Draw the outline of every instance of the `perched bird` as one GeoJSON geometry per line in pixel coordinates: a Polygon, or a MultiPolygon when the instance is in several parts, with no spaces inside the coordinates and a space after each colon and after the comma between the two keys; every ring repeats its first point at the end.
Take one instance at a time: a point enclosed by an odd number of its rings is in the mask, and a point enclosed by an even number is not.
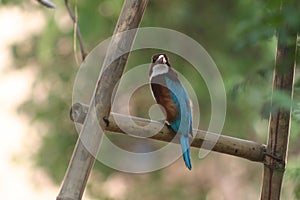
{"type": "Polygon", "coordinates": [[[182,150],[184,162],[188,169],[192,168],[190,155],[189,134],[193,135],[192,134],[192,117],[190,103],[190,99],[182,84],[180,82],[177,74],[172,68],[168,60],[167,54],[157,54],[152,56],[152,62],[150,66],[149,74],[152,93],[157,103],[161,105],[164,109],[166,116],[166,120],[169,126],[175,132],[180,134],[180,142],[182,150]]]}

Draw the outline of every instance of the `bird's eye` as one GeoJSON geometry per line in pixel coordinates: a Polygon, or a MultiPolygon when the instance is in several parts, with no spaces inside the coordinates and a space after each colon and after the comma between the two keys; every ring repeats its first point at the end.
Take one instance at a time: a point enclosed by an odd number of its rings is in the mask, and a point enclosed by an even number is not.
{"type": "Polygon", "coordinates": [[[152,61],[153,63],[157,61],[158,57],[157,55],[156,55],[152,57],[152,61]]]}

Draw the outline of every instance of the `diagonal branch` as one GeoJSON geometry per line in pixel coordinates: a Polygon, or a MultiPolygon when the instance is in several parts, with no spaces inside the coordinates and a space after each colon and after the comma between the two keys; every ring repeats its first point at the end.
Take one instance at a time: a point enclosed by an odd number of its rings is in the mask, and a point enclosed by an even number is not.
{"type": "MultiPolygon", "coordinates": [[[[206,135],[210,136],[208,140],[214,142],[215,139],[217,142],[214,146],[212,150],[218,152],[227,154],[243,158],[253,161],[258,162],[263,162],[265,157],[266,145],[251,141],[235,138],[229,136],[221,135],[200,130],[194,130],[196,136],[191,145],[193,147],[206,149],[206,147],[202,145],[206,135]]],[[[115,113],[111,113],[108,119],[108,126],[106,127],[106,131],[117,133],[126,134],[130,134],[123,130],[129,130],[131,135],[133,134],[138,137],[146,138],[154,129],[158,134],[148,137],[152,139],[169,142],[173,140],[175,133],[165,126],[161,129],[162,124],[159,122],[151,121],[148,119],[139,118],[135,117],[122,115],[115,113]],[[131,120],[140,127],[144,127],[139,130],[131,125],[131,120]],[[145,126],[151,122],[155,124],[151,126],[151,130],[145,126]],[[117,118],[118,123],[115,122],[117,118]]],[[[70,116],[71,120],[81,124],[83,123],[86,117],[88,110],[88,106],[80,103],[75,103],[71,109],[70,116]]],[[[211,146],[209,144],[208,148],[211,146]]]]}
{"type": "MultiPolygon", "coordinates": [[[[101,140],[100,136],[101,132],[98,127],[98,122],[94,121],[93,111],[96,109],[97,116],[108,116],[111,108],[111,98],[115,87],[119,81],[125,68],[126,63],[129,53],[124,51],[124,43],[126,43],[127,50],[130,51],[136,32],[135,32],[130,36],[121,36],[121,32],[139,27],[143,15],[148,1],[146,0],[125,0],[121,12],[119,19],[116,25],[115,31],[107,51],[103,66],[104,72],[102,73],[90,104],[90,109],[87,115],[87,119],[83,125],[80,135],[75,147],[61,188],[57,200],[79,200],[81,199],[87,183],[90,173],[95,161],[95,155],[97,154],[101,140]],[[121,52],[121,56],[113,58],[121,52]],[[113,62],[110,65],[109,62],[113,62]]],[[[105,127],[105,122],[100,123],[100,127],[105,127]]]]}

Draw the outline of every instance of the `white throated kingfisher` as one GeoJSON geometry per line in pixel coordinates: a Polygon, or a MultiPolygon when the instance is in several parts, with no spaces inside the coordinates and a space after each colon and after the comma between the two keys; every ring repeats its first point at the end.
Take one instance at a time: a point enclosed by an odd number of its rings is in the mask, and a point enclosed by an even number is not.
{"type": "Polygon", "coordinates": [[[185,164],[190,171],[192,167],[190,155],[189,134],[193,135],[192,134],[192,116],[190,103],[190,99],[186,91],[180,81],[179,81],[177,73],[173,70],[168,60],[167,54],[156,54],[152,56],[152,62],[150,68],[149,74],[152,93],[157,103],[159,104],[164,108],[166,116],[166,120],[169,126],[175,132],[180,134],[180,142],[184,160],[185,164]]]}

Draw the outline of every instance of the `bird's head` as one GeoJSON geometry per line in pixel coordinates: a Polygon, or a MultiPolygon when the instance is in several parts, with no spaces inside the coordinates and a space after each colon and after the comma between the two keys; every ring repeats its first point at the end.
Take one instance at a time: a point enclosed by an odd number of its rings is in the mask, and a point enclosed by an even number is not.
{"type": "Polygon", "coordinates": [[[150,68],[149,75],[151,79],[152,77],[167,73],[168,72],[170,67],[171,67],[169,63],[168,58],[166,54],[156,54],[152,56],[152,62],[150,68]]]}
{"type": "Polygon", "coordinates": [[[152,56],[152,63],[155,64],[165,64],[169,66],[170,66],[168,60],[168,58],[166,54],[156,54],[152,56]]]}

